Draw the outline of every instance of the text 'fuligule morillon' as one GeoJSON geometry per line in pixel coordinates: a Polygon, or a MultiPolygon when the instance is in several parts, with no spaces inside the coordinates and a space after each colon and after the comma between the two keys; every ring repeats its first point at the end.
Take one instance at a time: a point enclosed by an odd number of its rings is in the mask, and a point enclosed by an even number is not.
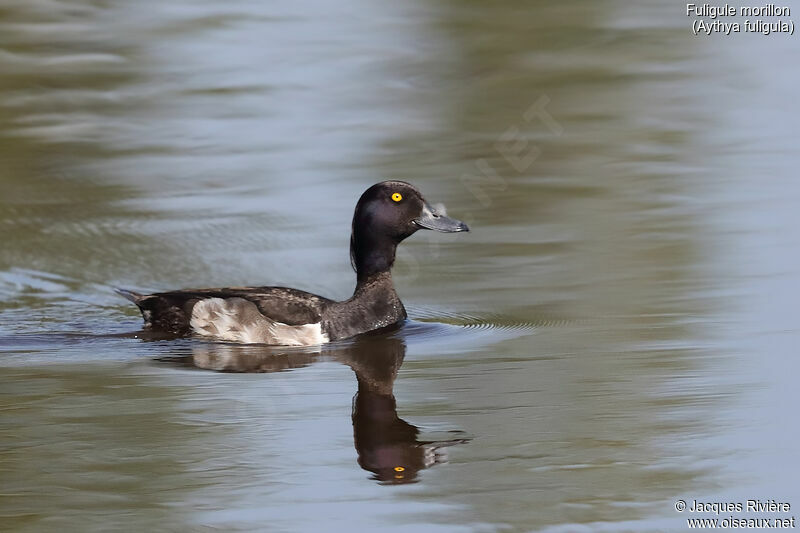
{"type": "Polygon", "coordinates": [[[788,6],[777,6],[774,4],[767,4],[763,6],[744,6],[737,8],[727,3],[721,6],[706,3],[701,5],[695,4],[686,4],[686,16],[707,17],[713,19],[718,17],[735,16],[752,16],[767,17],[790,16],[792,12],[788,6]]]}

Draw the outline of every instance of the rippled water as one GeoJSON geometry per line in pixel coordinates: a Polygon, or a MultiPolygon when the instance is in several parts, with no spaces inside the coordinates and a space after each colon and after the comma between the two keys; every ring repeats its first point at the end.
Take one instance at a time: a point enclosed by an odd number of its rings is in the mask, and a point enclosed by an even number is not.
{"type": "Polygon", "coordinates": [[[798,223],[796,38],[781,36],[692,37],[682,4],[657,2],[372,3],[200,2],[9,0],[0,7],[0,279],[0,520],[8,530],[221,530],[640,531],[685,530],[685,516],[674,512],[674,500],[771,498],[797,505],[797,358],[798,223]],[[137,312],[111,292],[112,285],[142,289],[254,284],[286,285],[345,299],[355,285],[347,250],[353,205],[366,186],[386,178],[407,179],[474,229],[467,235],[417,235],[402,245],[394,277],[412,319],[398,330],[315,349],[288,349],[143,338],[137,312]]]}

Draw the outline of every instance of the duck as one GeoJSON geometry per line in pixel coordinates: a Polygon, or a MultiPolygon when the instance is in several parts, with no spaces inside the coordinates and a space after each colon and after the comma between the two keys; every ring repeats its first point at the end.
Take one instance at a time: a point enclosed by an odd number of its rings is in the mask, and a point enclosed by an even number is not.
{"type": "Polygon", "coordinates": [[[469,232],[469,227],[464,222],[447,216],[443,208],[431,206],[416,187],[404,181],[392,180],[378,183],[368,188],[357,201],[352,222],[350,248],[351,264],[356,274],[356,285],[352,296],[342,302],[297,289],[273,286],[186,289],[146,294],[115,287],[117,293],[134,303],[142,314],[145,330],[178,337],[193,336],[236,343],[293,346],[313,346],[349,338],[372,331],[399,325],[407,319],[407,313],[395,289],[391,274],[397,247],[404,240],[421,229],[447,233],[469,232]]]}

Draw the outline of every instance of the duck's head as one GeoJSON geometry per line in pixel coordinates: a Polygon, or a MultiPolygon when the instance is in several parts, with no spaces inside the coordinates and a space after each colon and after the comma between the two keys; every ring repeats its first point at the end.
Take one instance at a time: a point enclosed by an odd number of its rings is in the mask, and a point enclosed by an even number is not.
{"type": "Polygon", "coordinates": [[[376,184],[365,191],[357,203],[352,225],[351,246],[351,260],[360,280],[379,272],[389,270],[394,262],[396,246],[404,239],[421,229],[450,233],[470,231],[464,222],[446,216],[441,208],[431,206],[416,187],[408,183],[400,181],[385,181],[376,184]]]}

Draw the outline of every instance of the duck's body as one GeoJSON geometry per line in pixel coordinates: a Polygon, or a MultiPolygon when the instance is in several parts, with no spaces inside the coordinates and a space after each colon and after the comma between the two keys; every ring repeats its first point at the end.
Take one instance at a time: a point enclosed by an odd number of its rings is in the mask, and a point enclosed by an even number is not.
{"type": "Polygon", "coordinates": [[[291,345],[315,345],[346,338],[403,321],[407,315],[391,281],[391,275],[387,272],[360,284],[351,299],[339,302],[300,290],[281,287],[241,287],[206,289],[190,289],[144,295],[140,295],[129,291],[117,291],[138,305],[144,317],[146,328],[178,335],[196,334],[234,342],[291,345]]]}
{"type": "Polygon", "coordinates": [[[351,241],[351,259],[357,274],[357,286],[351,299],[339,302],[300,290],[281,287],[241,287],[206,289],[190,289],[144,295],[124,290],[117,290],[141,309],[146,328],[178,335],[194,334],[232,342],[290,345],[315,345],[346,338],[399,323],[407,317],[402,303],[393,286],[390,269],[394,261],[397,244],[420,228],[449,232],[468,231],[467,225],[436,213],[413,186],[404,182],[392,181],[376,184],[364,193],[358,203],[354,217],[351,241]]]}

